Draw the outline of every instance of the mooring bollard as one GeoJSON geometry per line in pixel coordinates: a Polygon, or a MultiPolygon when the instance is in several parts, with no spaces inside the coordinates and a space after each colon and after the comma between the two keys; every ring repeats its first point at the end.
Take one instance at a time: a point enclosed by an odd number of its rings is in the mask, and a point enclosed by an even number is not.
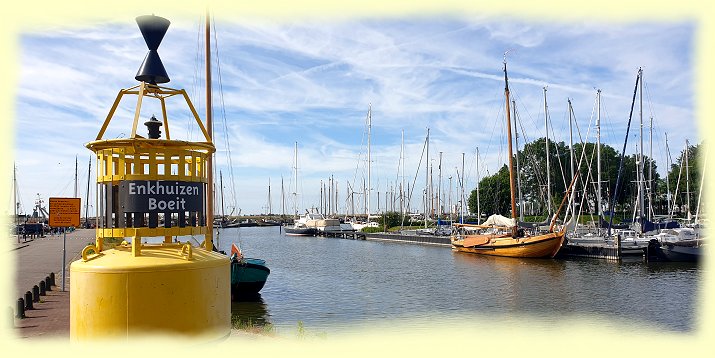
{"type": "Polygon", "coordinates": [[[56,283],[55,279],[56,279],[54,272],[51,272],[49,276],[51,282],[50,282],[52,286],[57,286],[56,283]]]}
{"type": "Polygon", "coordinates": [[[34,285],[32,290],[33,298],[33,302],[39,302],[40,300],[40,292],[39,287],[38,285],[34,285]]]}
{"type": "Polygon", "coordinates": [[[25,304],[25,310],[29,310],[34,309],[33,304],[32,296],[32,292],[28,291],[25,294],[24,298],[25,304]]]}
{"type": "Polygon", "coordinates": [[[17,301],[17,308],[15,317],[18,318],[25,318],[24,309],[24,303],[23,298],[19,298],[17,301]]]}
{"type": "Polygon", "coordinates": [[[45,280],[44,280],[46,288],[46,291],[52,291],[50,283],[50,279],[49,276],[46,276],[45,280]]]}
{"type": "Polygon", "coordinates": [[[44,281],[40,281],[39,284],[39,292],[40,296],[45,296],[46,294],[45,282],[44,281]]]}

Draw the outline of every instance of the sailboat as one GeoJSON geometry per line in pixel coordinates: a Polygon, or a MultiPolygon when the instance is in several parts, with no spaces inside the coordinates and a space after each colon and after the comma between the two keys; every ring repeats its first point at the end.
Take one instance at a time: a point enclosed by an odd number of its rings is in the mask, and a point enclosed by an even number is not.
{"type": "MultiPolygon", "coordinates": [[[[694,219],[694,225],[680,228],[666,229],[662,230],[649,241],[648,246],[649,260],[672,261],[699,262],[702,258],[705,246],[707,242],[701,234],[700,212],[705,168],[707,161],[705,160],[703,164],[698,199],[697,210],[694,219]]],[[[687,166],[688,150],[689,143],[686,139],[686,146],[684,158],[687,166]]],[[[688,199],[687,208],[688,217],[690,215],[690,208],[688,199]]],[[[689,198],[689,189],[686,189],[689,198]]],[[[703,157],[707,158],[707,154],[703,157]]],[[[686,175],[688,171],[686,168],[686,175]]]]}
{"type": "Polygon", "coordinates": [[[505,94],[506,106],[505,112],[507,129],[510,179],[510,189],[512,218],[508,218],[498,215],[493,215],[484,223],[480,225],[457,223],[453,225],[453,232],[451,238],[452,247],[458,251],[486,255],[510,257],[537,258],[552,258],[557,254],[563,243],[565,234],[565,226],[558,231],[554,231],[555,221],[574,184],[576,175],[573,179],[556,214],[552,219],[548,232],[538,234],[524,227],[518,226],[515,196],[515,175],[513,162],[509,91],[506,61],[504,61],[505,94]]]}
{"type": "MultiPolygon", "coordinates": [[[[239,248],[233,243],[230,258],[230,282],[231,300],[237,300],[244,297],[257,295],[264,285],[271,270],[266,265],[265,260],[260,259],[244,258],[239,248]]],[[[207,11],[205,26],[205,43],[206,47],[205,58],[206,67],[207,115],[207,125],[209,136],[211,136],[212,107],[211,98],[211,87],[210,32],[210,16],[207,11]]],[[[207,221],[213,224],[213,197],[209,196],[210,201],[207,200],[208,216],[207,221]]],[[[211,183],[213,181],[212,164],[213,159],[209,161],[208,172],[211,183]]],[[[221,192],[224,186],[221,182],[221,192]]]]}
{"type": "Polygon", "coordinates": [[[295,236],[311,236],[317,234],[317,229],[314,227],[308,227],[307,224],[308,218],[307,214],[298,218],[297,204],[298,182],[298,162],[297,158],[298,143],[295,141],[294,152],[294,192],[292,193],[294,198],[294,214],[295,216],[293,225],[284,227],[286,235],[295,236]]]}

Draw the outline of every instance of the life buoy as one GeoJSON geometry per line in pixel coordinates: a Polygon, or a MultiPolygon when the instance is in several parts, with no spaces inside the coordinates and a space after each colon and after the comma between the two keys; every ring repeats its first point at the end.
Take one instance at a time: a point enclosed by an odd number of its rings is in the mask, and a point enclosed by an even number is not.
{"type": "Polygon", "coordinates": [[[240,250],[235,244],[236,243],[232,243],[231,252],[232,256],[235,254],[238,259],[240,259],[242,258],[242,254],[240,250]]]}

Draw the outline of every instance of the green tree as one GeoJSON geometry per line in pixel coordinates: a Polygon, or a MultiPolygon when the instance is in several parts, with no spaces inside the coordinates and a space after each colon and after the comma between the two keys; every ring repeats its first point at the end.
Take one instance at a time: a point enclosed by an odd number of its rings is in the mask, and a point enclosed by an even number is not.
{"type": "Polygon", "coordinates": [[[550,175],[552,209],[556,210],[563,197],[566,187],[570,181],[570,174],[568,168],[569,152],[567,147],[564,142],[556,142],[549,139],[549,165],[550,169],[548,174],[546,168],[546,138],[542,137],[525,145],[518,153],[520,166],[519,171],[523,200],[539,203],[538,210],[545,214],[548,208],[547,199],[547,184],[549,181],[546,175],[550,175]],[[563,165],[564,173],[560,170],[563,165]]]}
{"type": "Polygon", "coordinates": [[[402,215],[398,212],[391,211],[385,213],[379,217],[378,222],[381,228],[385,227],[389,229],[390,227],[400,226],[402,221],[402,215]]]}
{"type": "MultiPolygon", "coordinates": [[[[523,200],[537,204],[537,211],[545,215],[547,206],[546,197],[547,190],[545,138],[540,138],[527,144],[517,153],[520,165],[519,171],[523,200]]],[[[509,169],[505,164],[496,174],[482,178],[480,182],[480,196],[481,212],[487,214],[498,213],[504,215],[510,214],[509,169]]],[[[574,144],[575,165],[583,157],[579,168],[580,178],[576,191],[583,194],[584,182],[587,188],[584,213],[597,211],[596,183],[597,179],[596,144],[588,142],[583,145],[579,143],[574,144]],[[589,177],[588,173],[589,164],[592,169],[589,177]]],[[[562,142],[549,141],[551,188],[551,200],[553,211],[557,210],[571,179],[569,147],[562,142]]],[[[638,193],[637,176],[637,155],[625,155],[614,211],[620,216],[632,214],[638,193]]],[[[609,145],[601,144],[601,199],[605,211],[609,209],[614,194],[620,161],[620,153],[609,145]]],[[[652,206],[656,214],[664,214],[663,208],[667,206],[667,198],[665,194],[665,181],[660,178],[655,161],[645,155],[643,168],[646,181],[652,163],[653,172],[651,188],[651,203],[646,202],[646,206],[652,206]]],[[[699,146],[690,146],[688,155],[691,199],[691,213],[695,210],[700,179],[701,160],[698,152],[699,146]]],[[[684,163],[684,150],[672,166],[668,177],[671,191],[674,193],[680,167],[680,163],[684,163]]],[[[685,173],[681,174],[678,202],[685,203],[685,173]]],[[[472,190],[468,203],[471,212],[476,212],[476,190],[472,190]]]]}
{"type": "MultiPolygon", "coordinates": [[[[578,169],[580,174],[579,184],[576,190],[581,190],[585,182],[587,185],[587,203],[593,203],[588,207],[594,213],[596,212],[597,194],[597,185],[598,175],[597,173],[596,144],[588,142],[583,145],[579,143],[574,143],[574,150],[575,160],[576,164],[583,155],[583,161],[578,169]],[[589,165],[591,170],[588,178],[589,169],[589,165]]],[[[605,144],[600,144],[601,158],[601,196],[602,204],[607,208],[610,202],[610,193],[614,192],[620,157],[619,153],[613,148],[605,144]]]]}
{"type": "MultiPolygon", "coordinates": [[[[480,180],[479,189],[481,212],[487,215],[496,214],[500,214],[506,216],[510,216],[511,210],[509,172],[508,168],[505,164],[498,172],[493,175],[484,177],[480,180]]],[[[477,211],[477,192],[475,188],[470,194],[468,201],[468,206],[470,211],[476,213],[477,211]]]]}

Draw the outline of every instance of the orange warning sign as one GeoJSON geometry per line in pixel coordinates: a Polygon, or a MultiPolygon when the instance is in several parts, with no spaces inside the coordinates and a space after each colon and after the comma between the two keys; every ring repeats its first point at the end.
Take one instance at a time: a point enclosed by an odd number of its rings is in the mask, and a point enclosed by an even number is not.
{"type": "Polygon", "coordinates": [[[49,198],[49,225],[53,227],[68,227],[72,226],[77,227],[80,225],[80,198],[49,198]]]}

